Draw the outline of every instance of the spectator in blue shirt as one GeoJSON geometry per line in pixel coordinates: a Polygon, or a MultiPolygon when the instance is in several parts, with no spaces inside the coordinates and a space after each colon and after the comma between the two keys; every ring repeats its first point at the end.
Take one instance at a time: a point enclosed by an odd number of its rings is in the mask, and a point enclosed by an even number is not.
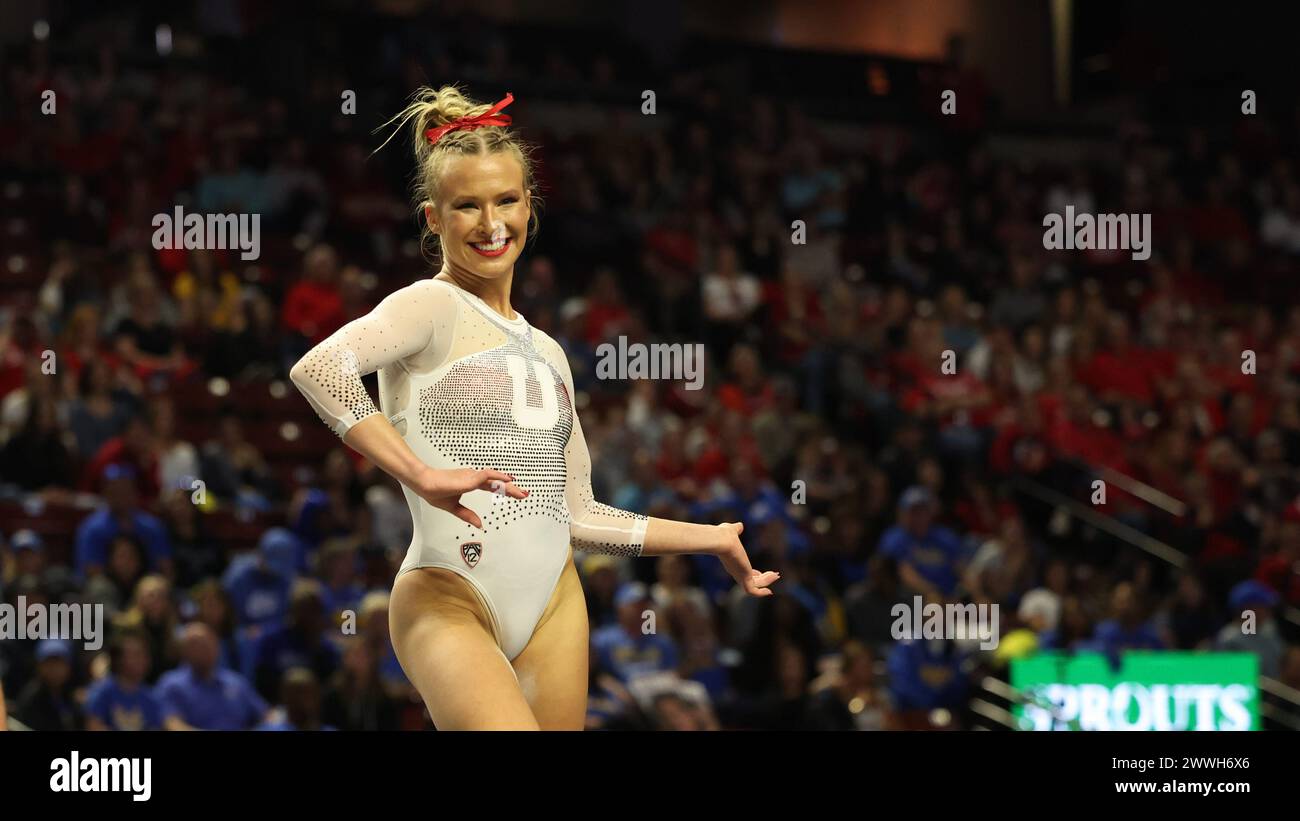
{"type": "Polygon", "coordinates": [[[216,636],[207,625],[195,622],[186,626],[182,635],[182,666],[163,675],[155,690],[164,703],[167,729],[247,730],[267,719],[268,706],[243,676],[218,667],[218,645],[216,636]]]}
{"type": "Polygon", "coordinates": [[[143,634],[130,630],[124,630],[115,637],[110,647],[110,674],[96,682],[88,689],[86,701],[86,727],[90,730],[134,731],[163,729],[165,717],[163,703],[144,681],[150,666],[149,642],[143,634]]]}
{"type": "Polygon", "coordinates": [[[319,554],[320,569],[319,574],[324,583],[323,592],[326,612],[332,618],[336,618],[344,610],[356,611],[366,590],[357,580],[356,575],[357,556],[355,546],[351,541],[344,539],[330,539],[323,544],[319,554]]]}
{"type": "Polygon", "coordinates": [[[1113,617],[1098,624],[1093,638],[1099,650],[1107,655],[1113,665],[1119,666],[1121,653],[1126,650],[1155,650],[1164,648],[1164,643],[1156,630],[1143,616],[1140,603],[1132,584],[1128,582],[1120,582],[1112,592],[1111,603],[1113,617]]]}
{"type": "Polygon", "coordinates": [[[1260,675],[1276,679],[1280,675],[1287,646],[1278,628],[1273,611],[1281,601],[1280,596],[1269,586],[1253,579],[1241,582],[1233,587],[1230,593],[1229,606],[1234,615],[1216,636],[1215,648],[1224,651],[1253,653],[1258,657],[1260,675]],[[1254,612],[1255,628],[1251,633],[1244,632],[1242,617],[1248,611],[1254,612]]]}
{"type": "Polygon", "coordinates": [[[321,723],[321,693],[317,677],[307,667],[293,667],[285,671],[280,685],[281,701],[283,708],[282,715],[264,722],[254,729],[264,731],[333,731],[338,728],[321,723]]]}
{"type": "Polygon", "coordinates": [[[339,649],[332,643],[326,633],[327,623],[323,599],[322,586],[315,579],[299,579],[293,585],[289,617],[285,626],[266,634],[259,640],[255,656],[255,685],[264,698],[274,699],[284,676],[291,668],[304,667],[314,671],[318,680],[328,680],[338,668],[340,661],[339,649]]]}
{"type": "Polygon", "coordinates": [[[279,627],[288,609],[290,589],[295,572],[298,550],[297,538],[285,528],[271,528],[262,535],[257,552],[237,557],[231,564],[223,578],[223,585],[231,600],[237,623],[243,628],[255,628],[251,634],[257,636],[264,630],[279,627]]]}
{"type": "Polygon", "coordinates": [[[883,533],[878,547],[882,554],[897,561],[902,582],[914,592],[939,600],[947,599],[953,595],[964,570],[965,552],[956,534],[944,527],[935,525],[936,503],[932,494],[927,488],[918,485],[908,489],[902,494],[899,505],[898,523],[883,533]]]}
{"type": "Polygon", "coordinates": [[[645,585],[640,582],[624,583],[615,596],[618,623],[597,630],[591,637],[601,666],[625,683],[640,675],[675,670],[678,659],[677,648],[668,637],[642,631],[643,613],[652,609],[653,602],[645,585]]]}
{"type": "Polygon", "coordinates": [[[391,642],[388,617],[390,596],[386,591],[374,590],[365,595],[360,604],[357,622],[360,637],[367,643],[378,660],[379,674],[384,683],[396,691],[414,691],[401,666],[391,642]]]}
{"type": "Polygon", "coordinates": [[[108,561],[109,547],[119,534],[131,534],[146,548],[150,571],[170,576],[172,569],[172,551],[165,527],[159,519],[139,507],[133,467],[117,462],[105,468],[103,492],[107,504],[87,517],[77,529],[74,557],[77,571],[85,578],[102,573],[108,561]]]}
{"type": "Polygon", "coordinates": [[[969,689],[969,681],[962,667],[965,655],[952,640],[945,639],[910,639],[901,641],[893,648],[888,659],[889,693],[898,711],[930,710],[937,708],[957,709],[963,704],[969,689]]]}

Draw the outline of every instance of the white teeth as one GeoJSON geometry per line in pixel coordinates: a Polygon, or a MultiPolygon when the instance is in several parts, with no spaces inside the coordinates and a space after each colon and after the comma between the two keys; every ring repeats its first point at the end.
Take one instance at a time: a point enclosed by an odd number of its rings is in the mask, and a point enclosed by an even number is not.
{"type": "Polygon", "coordinates": [[[475,247],[484,251],[495,251],[500,250],[507,244],[507,240],[503,238],[494,242],[478,243],[470,243],[475,247]]]}

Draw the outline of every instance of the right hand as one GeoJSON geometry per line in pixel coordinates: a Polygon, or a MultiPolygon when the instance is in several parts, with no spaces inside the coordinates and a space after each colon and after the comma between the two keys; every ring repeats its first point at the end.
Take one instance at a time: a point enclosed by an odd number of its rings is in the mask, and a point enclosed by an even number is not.
{"type": "Polygon", "coordinates": [[[479,529],[483,528],[480,517],[473,511],[459,502],[464,493],[478,489],[494,492],[501,488],[505,495],[518,499],[526,498],[530,493],[513,485],[514,477],[502,471],[491,469],[476,470],[467,468],[444,470],[428,468],[417,480],[412,489],[429,504],[449,512],[479,529]]]}

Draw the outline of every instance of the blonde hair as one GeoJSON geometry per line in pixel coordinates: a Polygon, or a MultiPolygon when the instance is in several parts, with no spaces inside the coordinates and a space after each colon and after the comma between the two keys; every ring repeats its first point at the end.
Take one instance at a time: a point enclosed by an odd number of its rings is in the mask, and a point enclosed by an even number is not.
{"type": "Polygon", "coordinates": [[[431,145],[425,133],[429,130],[461,118],[478,116],[487,112],[493,105],[480,103],[466,96],[457,85],[445,85],[438,89],[427,86],[418,88],[404,109],[377,129],[396,123],[396,127],[380,147],[384,147],[403,126],[410,122],[417,171],[412,185],[414,206],[421,223],[421,249],[428,243],[437,251],[439,238],[430,228],[424,214],[426,206],[436,206],[440,194],[439,183],[448,157],[454,155],[477,155],[505,152],[515,157],[523,170],[524,186],[531,197],[528,237],[534,237],[538,231],[541,199],[537,190],[531,154],[534,149],[505,126],[485,126],[448,132],[431,145]]]}

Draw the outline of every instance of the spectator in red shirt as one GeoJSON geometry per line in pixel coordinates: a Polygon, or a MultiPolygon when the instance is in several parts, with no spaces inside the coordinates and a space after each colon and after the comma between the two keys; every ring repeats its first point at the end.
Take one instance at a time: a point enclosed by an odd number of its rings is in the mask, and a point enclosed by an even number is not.
{"type": "Polygon", "coordinates": [[[1079,381],[1086,385],[1104,402],[1135,401],[1143,405],[1150,405],[1154,398],[1154,375],[1146,352],[1132,345],[1128,319],[1119,314],[1112,314],[1107,323],[1107,345],[1105,349],[1097,352],[1081,367],[1077,375],[1079,381]]]}
{"type": "Polygon", "coordinates": [[[335,251],[329,245],[318,245],[310,250],[304,259],[304,276],[287,292],[281,316],[282,326],[286,329],[285,356],[296,362],[309,348],[317,344],[344,324],[343,302],[338,287],[338,260],[335,251]]]}
{"type": "Polygon", "coordinates": [[[102,493],[105,468],[116,463],[127,463],[133,468],[138,492],[142,501],[150,505],[159,495],[159,469],[155,439],[147,416],[139,412],[129,419],[122,434],[106,441],[84,469],[80,488],[83,492],[102,493]]]}
{"type": "Polygon", "coordinates": [[[776,400],[772,385],[765,379],[757,352],[750,345],[737,345],[732,350],[730,360],[731,379],[719,388],[717,398],[724,406],[747,417],[751,417],[756,413],[772,406],[776,400]]]}

